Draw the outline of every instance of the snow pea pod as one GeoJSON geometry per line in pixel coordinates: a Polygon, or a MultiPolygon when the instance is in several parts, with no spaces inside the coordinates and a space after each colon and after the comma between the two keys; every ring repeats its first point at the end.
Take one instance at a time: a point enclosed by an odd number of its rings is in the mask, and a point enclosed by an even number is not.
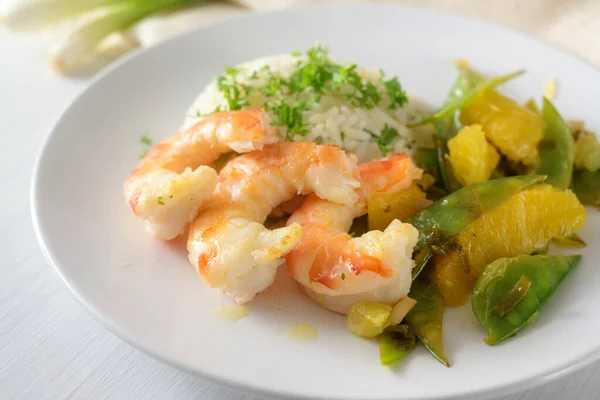
{"type": "Polygon", "coordinates": [[[573,172],[573,168],[575,156],[575,142],[571,133],[568,127],[556,109],[548,99],[544,98],[542,110],[542,115],[544,122],[544,135],[538,146],[540,161],[536,173],[540,175],[547,175],[546,182],[560,189],[567,189],[570,185],[573,172]]]}
{"type": "Polygon", "coordinates": [[[541,309],[567,275],[580,261],[581,256],[545,255],[528,255],[512,258],[501,258],[488,265],[478,279],[472,295],[472,307],[474,314],[489,334],[484,340],[488,345],[494,345],[512,336],[535,320],[541,309]]]}
{"type": "Polygon", "coordinates": [[[415,163],[419,168],[423,169],[423,171],[432,175],[436,178],[436,182],[439,181],[440,175],[440,169],[439,162],[436,149],[430,148],[417,148],[412,158],[415,163]]]}
{"type": "Polygon", "coordinates": [[[386,329],[379,337],[380,349],[380,358],[381,364],[387,366],[395,364],[407,355],[417,343],[417,338],[413,329],[409,325],[403,324],[401,325],[393,326],[386,329]]]}
{"type": "Polygon", "coordinates": [[[448,95],[444,106],[439,111],[411,126],[417,126],[427,124],[433,124],[436,130],[435,139],[440,176],[443,183],[444,187],[448,192],[452,192],[461,187],[460,183],[453,177],[452,171],[447,159],[448,149],[447,143],[451,138],[455,136],[458,130],[456,122],[456,114],[460,112],[462,108],[477,96],[524,73],[523,70],[506,75],[491,79],[485,79],[483,76],[466,66],[459,66],[460,71],[459,76],[453,85],[448,95]]]}
{"type": "Polygon", "coordinates": [[[577,196],[581,203],[598,207],[600,207],[600,171],[592,172],[588,170],[575,171],[573,178],[573,191],[577,196]]]}
{"type": "Polygon", "coordinates": [[[430,259],[433,257],[434,253],[431,247],[428,247],[417,250],[414,254],[413,258],[415,262],[415,266],[412,270],[412,280],[416,279],[417,277],[422,271],[430,259]]]}
{"type": "Polygon", "coordinates": [[[541,176],[517,176],[483,182],[467,186],[435,202],[412,216],[408,222],[419,230],[419,240],[416,247],[417,250],[433,246],[443,246],[458,235],[464,228],[483,214],[501,204],[513,195],[532,185],[542,182],[545,178],[541,176]]]}
{"type": "Polygon", "coordinates": [[[444,300],[439,290],[436,285],[417,280],[412,283],[411,290],[408,296],[416,300],[416,304],[406,316],[404,320],[414,331],[418,338],[432,355],[443,364],[448,367],[449,363],[444,352],[442,337],[442,327],[444,307],[444,300]]]}
{"type": "MultiPolygon", "coordinates": [[[[457,112],[458,112],[475,97],[523,74],[525,71],[521,70],[491,79],[487,79],[470,68],[464,67],[460,67],[460,72],[459,76],[453,85],[447,97],[446,103],[439,111],[410,126],[417,126],[436,122],[437,121],[446,121],[454,118],[457,112]]],[[[444,140],[451,138],[443,134],[451,134],[450,131],[444,131],[441,135],[444,140]]]]}

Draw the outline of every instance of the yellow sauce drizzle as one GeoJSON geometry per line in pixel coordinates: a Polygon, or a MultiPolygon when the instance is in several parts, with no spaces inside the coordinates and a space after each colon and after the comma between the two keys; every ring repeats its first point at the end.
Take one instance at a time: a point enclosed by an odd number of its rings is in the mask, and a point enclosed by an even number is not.
{"type": "Polygon", "coordinates": [[[316,328],[307,324],[300,323],[292,326],[288,329],[287,336],[290,340],[306,342],[317,340],[318,332],[316,328]]]}
{"type": "Polygon", "coordinates": [[[556,91],[556,83],[553,77],[547,79],[544,85],[544,95],[548,100],[552,100],[554,98],[556,91]]]}
{"type": "Polygon", "coordinates": [[[230,322],[234,322],[238,320],[246,317],[250,314],[250,310],[248,307],[239,305],[233,305],[227,306],[217,308],[213,312],[215,315],[221,318],[230,322]]]}

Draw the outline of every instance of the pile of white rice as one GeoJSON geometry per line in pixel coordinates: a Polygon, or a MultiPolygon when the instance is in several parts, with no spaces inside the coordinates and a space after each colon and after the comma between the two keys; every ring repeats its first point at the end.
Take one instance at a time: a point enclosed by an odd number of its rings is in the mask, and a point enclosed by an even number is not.
{"type": "MultiPolygon", "coordinates": [[[[385,95],[379,105],[370,109],[354,106],[345,97],[323,95],[318,103],[312,104],[310,109],[304,112],[303,117],[308,133],[304,135],[295,135],[291,138],[296,141],[313,141],[337,145],[347,151],[355,154],[360,161],[383,157],[372,133],[379,134],[386,125],[397,130],[398,136],[387,146],[391,151],[411,153],[417,147],[431,145],[431,133],[426,128],[410,128],[406,126],[419,119],[428,112],[422,102],[409,96],[409,100],[403,107],[392,110],[385,106],[390,101],[381,83],[381,71],[377,68],[363,68],[358,66],[356,71],[363,80],[372,82],[385,95]]],[[[306,55],[300,54],[287,54],[263,58],[244,63],[236,67],[238,71],[236,78],[238,82],[256,88],[265,87],[268,82],[264,67],[269,66],[271,75],[287,80],[292,76],[306,55]]],[[[216,109],[227,110],[227,102],[215,79],[204,89],[189,109],[183,128],[188,128],[205,115],[212,113],[216,109]]],[[[248,98],[249,102],[245,108],[262,108],[265,102],[277,99],[280,94],[267,97],[258,91],[253,91],[248,98]]],[[[287,126],[278,126],[277,130],[282,139],[286,137],[287,126]]]]}

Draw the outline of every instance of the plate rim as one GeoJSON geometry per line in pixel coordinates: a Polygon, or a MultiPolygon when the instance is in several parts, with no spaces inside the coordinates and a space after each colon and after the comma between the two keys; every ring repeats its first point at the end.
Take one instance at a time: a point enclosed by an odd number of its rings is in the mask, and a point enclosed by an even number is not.
{"type": "MultiPolygon", "coordinates": [[[[216,22],[197,26],[169,37],[147,48],[137,48],[106,66],[92,77],[89,81],[61,112],[42,142],[36,154],[31,174],[30,193],[30,214],[36,239],[44,257],[55,273],[87,313],[113,334],[134,348],[171,367],[197,378],[222,386],[254,395],[292,399],[340,400],[344,397],[318,397],[283,391],[274,390],[254,382],[247,384],[203,370],[195,369],[176,359],[135,339],[128,330],[113,321],[98,308],[94,306],[64,274],[58,264],[54,260],[52,251],[47,245],[39,217],[39,190],[40,182],[39,171],[48,147],[69,111],[91,90],[100,84],[109,75],[129,62],[145,53],[170,44],[186,36],[197,35],[216,26],[235,21],[288,13],[292,14],[299,10],[319,8],[323,9],[374,8],[383,9],[387,8],[411,10],[428,14],[436,14],[444,17],[489,25],[506,33],[510,32],[527,38],[585,64],[600,75],[600,68],[595,65],[572,50],[516,28],[482,18],[464,15],[449,11],[403,4],[358,3],[344,4],[334,3],[328,4],[314,3],[261,11],[249,12],[245,14],[230,16],[216,22]]],[[[412,397],[403,397],[404,400],[469,399],[479,399],[512,394],[536,387],[573,373],[600,359],[600,347],[576,362],[559,367],[545,373],[538,373],[532,377],[516,381],[511,384],[496,384],[487,388],[427,397],[416,395],[412,397]]],[[[392,400],[393,396],[380,397],[392,400]]]]}

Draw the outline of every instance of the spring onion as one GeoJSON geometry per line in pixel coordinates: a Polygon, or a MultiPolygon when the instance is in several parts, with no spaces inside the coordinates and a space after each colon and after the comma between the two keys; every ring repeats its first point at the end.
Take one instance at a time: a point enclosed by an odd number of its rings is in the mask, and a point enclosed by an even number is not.
{"type": "Polygon", "coordinates": [[[6,0],[0,3],[0,21],[9,29],[16,31],[33,31],[43,29],[62,20],[90,10],[117,2],[119,0],[80,0],[76,1],[68,0],[6,0]]]}
{"type": "Polygon", "coordinates": [[[42,0],[0,0],[0,21],[9,29],[17,31],[30,31],[51,28],[50,32],[51,42],[49,52],[50,65],[59,73],[73,73],[85,68],[97,58],[99,47],[106,38],[117,33],[122,33],[144,18],[162,11],[170,11],[177,7],[192,3],[192,0],[42,0]]]}

